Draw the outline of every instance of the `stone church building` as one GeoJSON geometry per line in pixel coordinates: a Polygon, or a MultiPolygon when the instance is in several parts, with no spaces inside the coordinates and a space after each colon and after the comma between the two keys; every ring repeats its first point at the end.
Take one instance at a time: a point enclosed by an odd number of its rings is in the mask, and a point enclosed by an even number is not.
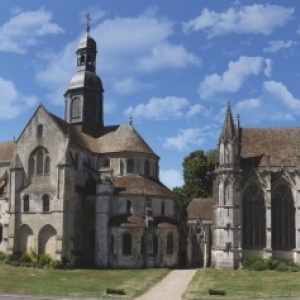
{"type": "Polygon", "coordinates": [[[219,163],[214,175],[214,195],[211,257],[211,265],[218,268],[227,268],[231,269],[240,267],[244,259],[251,254],[256,254],[266,258],[271,257],[283,261],[293,261],[300,264],[300,127],[290,128],[245,128],[240,126],[239,117],[234,123],[229,103],[228,105],[223,130],[219,139],[219,163]]]}
{"type": "Polygon", "coordinates": [[[40,104],[16,141],[0,142],[0,250],[7,253],[33,251],[37,253],[47,253],[54,259],[60,260],[65,258],[76,264],[90,264],[99,267],[172,267],[178,265],[180,209],[177,197],[159,181],[159,158],[133,127],[132,123],[105,127],[103,120],[103,88],[101,80],[95,72],[97,49],[95,40],[90,36],[90,28],[88,23],[85,36],[79,41],[77,52],[77,70],[66,89],[64,96],[65,109],[64,120],[52,114],[40,104]]]}

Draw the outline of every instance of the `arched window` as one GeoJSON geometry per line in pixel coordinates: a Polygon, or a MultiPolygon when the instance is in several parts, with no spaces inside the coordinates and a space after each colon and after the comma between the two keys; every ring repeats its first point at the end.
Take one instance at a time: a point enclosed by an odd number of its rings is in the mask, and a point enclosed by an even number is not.
{"type": "Polygon", "coordinates": [[[36,159],[37,163],[36,172],[37,170],[37,175],[42,175],[44,170],[44,152],[42,148],[40,148],[37,150],[36,159]]]}
{"type": "Polygon", "coordinates": [[[265,216],[266,212],[264,200],[263,193],[259,187],[255,184],[251,184],[245,189],[243,196],[243,248],[261,248],[265,247],[266,243],[266,218],[265,216]]]}
{"type": "Polygon", "coordinates": [[[33,156],[32,155],[29,159],[29,176],[31,176],[35,174],[35,157],[33,156]]]}
{"type": "Polygon", "coordinates": [[[41,124],[40,123],[37,127],[37,137],[39,138],[43,137],[43,125],[41,124]]]}
{"type": "Polygon", "coordinates": [[[48,175],[50,174],[50,160],[49,156],[46,156],[45,161],[45,166],[44,171],[45,169],[45,174],[48,175]]]}
{"type": "Polygon", "coordinates": [[[158,252],[158,237],[159,236],[155,235],[153,237],[153,254],[155,254],[155,256],[158,252]]]}
{"type": "Polygon", "coordinates": [[[290,188],[287,184],[283,183],[276,187],[272,193],[271,210],[272,236],[272,249],[291,249],[295,248],[295,208],[292,193],[290,188]]]}
{"type": "Polygon", "coordinates": [[[39,147],[30,155],[29,160],[29,164],[28,168],[29,176],[42,175],[49,175],[51,170],[51,160],[47,151],[47,150],[41,147],[39,147]]]}
{"type": "Polygon", "coordinates": [[[129,201],[126,201],[126,214],[131,214],[131,210],[132,204],[131,206],[131,201],[127,200],[129,201]]]}
{"type": "Polygon", "coordinates": [[[172,248],[174,248],[173,241],[173,234],[169,233],[167,236],[167,254],[173,254],[174,249],[172,248]]]}
{"type": "Polygon", "coordinates": [[[110,166],[110,159],[108,158],[106,158],[104,162],[104,167],[109,168],[110,166]]]}
{"type": "Polygon", "coordinates": [[[128,158],[130,159],[127,159],[127,173],[132,174],[134,171],[134,160],[132,158],[128,158]]]}
{"type": "Polygon", "coordinates": [[[127,233],[126,232],[123,236],[123,246],[122,244],[123,248],[122,250],[123,255],[131,255],[132,253],[132,238],[131,234],[127,233]]]}
{"type": "Polygon", "coordinates": [[[123,175],[124,173],[124,164],[123,160],[120,160],[120,175],[123,175]]]}
{"type": "Polygon", "coordinates": [[[44,196],[43,194],[42,200],[43,204],[42,202],[43,206],[43,212],[49,212],[50,210],[50,206],[49,195],[45,194],[44,196]]]}
{"type": "Polygon", "coordinates": [[[23,200],[23,211],[25,212],[29,212],[29,197],[28,195],[24,195],[23,200]]]}
{"type": "Polygon", "coordinates": [[[144,165],[144,174],[145,176],[149,176],[150,174],[150,165],[149,160],[145,160],[144,165]]]}
{"type": "Polygon", "coordinates": [[[71,106],[71,118],[80,118],[81,114],[81,102],[79,97],[76,97],[72,99],[71,106]]]}

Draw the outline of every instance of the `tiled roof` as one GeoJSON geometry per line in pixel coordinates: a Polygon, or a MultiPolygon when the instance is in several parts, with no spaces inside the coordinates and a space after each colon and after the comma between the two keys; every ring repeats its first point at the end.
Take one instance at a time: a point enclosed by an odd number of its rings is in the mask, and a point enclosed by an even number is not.
{"type": "Polygon", "coordinates": [[[241,149],[242,165],[252,164],[262,166],[267,166],[267,157],[269,154],[269,166],[295,166],[296,156],[300,154],[300,128],[284,128],[241,128],[241,149]]]}
{"type": "Polygon", "coordinates": [[[67,122],[54,115],[49,113],[52,118],[66,135],[68,134],[71,142],[87,149],[95,153],[105,153],[128,152],[138,152],[142,153],[155,154],[149,146],[133,127],[132,125],[126,124],[102,127],[100,126],[89,126],[82,127],[67,123],[67,122]],[[83,132],[88,132],[88,134],[83,132]]]}
{"type": "Polygon", "coordinates": [[[138,195],[153,196],[175,198],[177,197],[166,187],[160,182],[146,177],[140,176],[122,176],[120,177],[115,177],[114,180],[115,189],[114,194],[117,195],[138,195]]]}
{"type": "Polygon", "coordinates": [[[138,215],[120,215],[111,217],[109,222],[109,226],[126,227],[144,227],[146,226],[144,218],[138,215]]]}
{"type": "Polygon", "coordinates": [[[0,162],[11,162],[13,160],[14,154],[14,142],[12,141],[9,141],[5,142],[0,142],[0,162]]]}
{"type": "Polygon", "coordinates": [[[214,202],[213,198],[194,198],[189,204],[187,207],[187,211],[188,219],[197,219],[208,220],[212,220],[213,216],[213,208],[214,202]]]}

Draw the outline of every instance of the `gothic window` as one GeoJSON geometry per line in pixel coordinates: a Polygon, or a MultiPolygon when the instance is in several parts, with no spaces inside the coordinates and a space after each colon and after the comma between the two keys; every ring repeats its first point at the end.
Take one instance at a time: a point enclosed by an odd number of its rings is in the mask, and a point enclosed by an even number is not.
{"type": "Polygon", "coordinates": [[[45,161],[45,166],[44,171],[45,169],[45,174],[48,175],[50,174],[50,160],[49,156],[46,156],[45,161]]]}
{"type": "Polygon", "coordinates": [[[43,137],[43,125],[41,124],[39,124],[37,128],[37,137],[39,138],[43,137]]]}
{"type": "Polygon", "coordinates": [[[169,233],[167,236],[167,254],[173,254],[174,249],[173,248],[173,234],[169,233]]]}
{"type": "Polygon", "coordinates": [[[153,240],[153,254],[157,254],[158,252],[158,236],[156,235],[154,235],[153,240]]]}
{"type": "Polygon", "coordinates": [[[123,244],[122,251],[123,255],[131,255],[132,253],[132,238],[131,234],[127,233],[126,232],[123,236],[123,244]]]}
{"type": "Polygon", "coordinates": [[[120,160],[120,175],[123,175],[124,173],[124,164],[122,160],[120,160]]]}
{"type": "Polygon", "coordinates": [[[42,198],[43,212],[49,212],[50,210],[50,206],[49,195],[45,194],[45,196],[44,194],[42,198]]]}
{"type": "Polygon", "coordinates": [[[35,174],[35,157],[33,156],[31,156],[29,160],[29,176],[31,176],[35,174]]]}
{"type": "Polygon", "coordinates": [[[127,173],[131,173],[131,175],[134,171],[134,160],[132,158],[128,158],[130,159],[127,159],[127,173]]]}
{"type": "Polygon", "coordinates": [[[39,148],[37,151],[36,159],[37,163],[37,175],[41,175],[43,174],[44,166],[44,152],[42,148],[39,148]]]}
{"type": "Polygon", "coordinates": [[[131,201],[127,200],[129,201],[126,201],[126,212],[127,214],[131,214],[131,201]]]}
{"type": "Polygon", "coordinates": [[[292,193],[290,188],[287,184],[283,183],[276,188],[272,194],[271,211],[272,237],[272,249],[291,249],[295,248],[295,208],[292,193]]]}
{"type": "Polygon", "coordinates": [[[29,176],[42,175],[48,175],[50,174],[51,166],[51,161],[48,153],[47,150],[41,147],[39,147],[30,155],[29,160],[29,167],[28,165],[29,176]]]}
{"type": "Polygon", "coordinates": [[[104,167],[109,168],[110,166],[110,159],[108,158],[106,158],[104,162],[104,167]]]}
{"type": "Polygon", "coordinates": [[[71,118],[80,118],[81,114],[81,103],[80,98],[76,97],[77,98],[72,99],[71,106],[71,118]]]}
{"type": "Polygon", "coordinates": [[[245,189],[243,196],[243,247],[248,248],[260,248],[265,247],[266,243],[266,221],[265,217],[266,211],[264,201],[263,194],[260,188],[255,184],[251,184],[245,189]]]}
{"type": "Polygon", "coordinates": [[[149,176],[150,174],[150,165],[149,160],[145,160],[144,167],[144,175],[149,176]]]}
{"type": "Polygon", "coordinates": [[[25,212],[29,212],[29,196],[27,195],[26,194],[23,198],[23,211],[25,212]]]}

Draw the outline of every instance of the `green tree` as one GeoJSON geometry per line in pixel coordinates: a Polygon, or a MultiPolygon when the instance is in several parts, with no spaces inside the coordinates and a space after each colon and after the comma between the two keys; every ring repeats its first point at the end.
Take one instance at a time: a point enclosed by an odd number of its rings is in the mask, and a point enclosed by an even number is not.
{"type": "Polygon", "coordinates": [[[188,204],[193,198],[198,197],[207,197],[212,196],[213,188],[213,173],[217,160],[217,156],[218,150],[214,149],[206,152],[199,150],[192,152],[187,156],[184,159],[182,164],[183,168],[183,172],[184,184],[182,187],[175,187],[172,191],[180,198],[181,198],[184,204],[188,204]]]}

